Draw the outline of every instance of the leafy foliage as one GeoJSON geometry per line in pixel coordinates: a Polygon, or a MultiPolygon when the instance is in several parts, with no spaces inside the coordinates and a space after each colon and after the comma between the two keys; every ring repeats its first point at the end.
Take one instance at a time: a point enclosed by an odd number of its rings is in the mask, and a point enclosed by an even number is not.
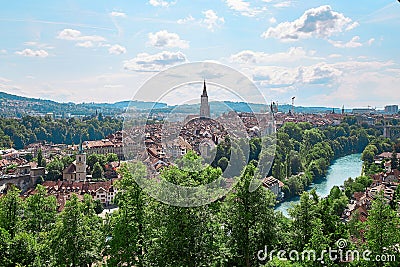
{"type": "MultiPolygon", "coordinates": [[[[52,143],[77,144],[82,140],[99,140],[116,131],[122,129],[122,121],[118,119],[114,119],[110,117],[106,117],[100,121],[97,117],[93,118],[79,119],[74,118],[68,119],[63,119],[49,120],[45,118],[29,116],[25,116],[20,119],[8,118],[0,118],[0,147],[14,147],[19,150],[29,144],[39,141],[46,141],[52,143]]],[[[41,159],[38,165],[42,164],[41,159]]]]}

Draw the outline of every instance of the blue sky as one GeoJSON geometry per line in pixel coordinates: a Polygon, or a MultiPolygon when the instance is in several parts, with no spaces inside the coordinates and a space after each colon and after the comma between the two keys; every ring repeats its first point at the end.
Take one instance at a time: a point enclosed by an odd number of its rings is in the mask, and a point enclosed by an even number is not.
{"type": "Polygon", "coordinates": [[[365,107],[370,106],[382,107],[387,104],[400,104],[400,52],[400,2],[393,0],[357,0],[349,1],[203,0],[81,1],[27,1],[10,1],[0,9],[0,25],[2,36],[0,44],[0,90],[14,94],[50,99],[63,102],[112,102],[131,99],[135,92],[145,81],[158,72],[176,64],[208,60],[219,62],[239,70],[255,82],[267,100],[287,104],[292,96],[296,96],[296,104],[307,106],[365,107]]]}

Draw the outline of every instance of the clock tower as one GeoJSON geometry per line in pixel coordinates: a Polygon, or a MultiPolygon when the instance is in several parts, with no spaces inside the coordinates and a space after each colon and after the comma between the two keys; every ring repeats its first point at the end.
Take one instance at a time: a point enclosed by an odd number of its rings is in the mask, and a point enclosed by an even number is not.
{"type": "Polygon", "coordinates": [[[82,143],[80,145],[78,154],[76,156],[76,181],[85,181],[86,179],[86,153],[83,152],[82,143]]]}

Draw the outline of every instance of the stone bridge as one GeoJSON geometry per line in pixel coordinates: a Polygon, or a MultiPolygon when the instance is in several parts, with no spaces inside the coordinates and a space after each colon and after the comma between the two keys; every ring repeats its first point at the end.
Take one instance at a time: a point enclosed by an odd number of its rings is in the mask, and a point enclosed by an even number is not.
{"type": "Polygon", "coordinates": [[[400,138],[400,125],[386,125],[382,126],[374,126],[379,129],[383,129],[383,136],[386,138],[395,139],[400,138]]]}
{"type": "Polygon", "coordinates": [[[24,192],[31,187],[35,186],[35,185],[37,181],[38,177],[32,177],[29,175],[25,175],[23,176],[16,176],[0,177],[0,192],[1,190],[1,189],[10,184],[12,184],[16,186],[24,192]]]}

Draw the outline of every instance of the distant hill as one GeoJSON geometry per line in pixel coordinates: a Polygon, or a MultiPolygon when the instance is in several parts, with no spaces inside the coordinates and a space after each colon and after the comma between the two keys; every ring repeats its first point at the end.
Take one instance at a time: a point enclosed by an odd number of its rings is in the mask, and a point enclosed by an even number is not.
{"type": "Polygon", "coordinates": [[[4,92],[0,92],[0,116],[7,117],[21,117],[25,115],[44,115],[48,113],[52,113],[58,117],[81,116],[91,116],[97,113],[101,113],[106,116],[114,116],[121,115],[125,110],[129,106],[139,110],[150,109],[155,105],[158,108],[163,108],[167,107],[167,104],[161,103],[138,101],[124,101],[113,103],[84,103],[76,104],[71,102],[67,103],[61,103],[49,100],[45,100],[41,99],[24,97],[10,94],[4,92]]]}
{"type": "MultiPolygon", "coordinates": [[[[176,106],[169,106],[165,103],[161,103],[141,101],[122,101],[114,103],[84,103],[76,104],[71,102],[67,103],[60,103],[55,101],[24,97],[10,94],[4,92],[0,92],[0,116],[5,117],[21,117],[25,115],[44,115],[50,113],[57,117],[82,116],[90,116],[100,112],[105,116],[117,116],[123,114],[127,107],[140,111],[147,111],[151,110],[155,113],[163,113],[172,111],[190,114],[197,114],[199,110],[200,104],[191,104],[176,106]]],[[[260,104],[239,102],[224,101],[222,102],[210,102],[211,112],[218,115],[233,110],[239,112],[258,112],[267,110],[267,105],[260,104]]],[[[332,112],[332,108],[322,107],[307,107],[295,106],[295,112],[300,113],[321,113],[332,112]]],[[[287,112],[291,109],[291,105],[279,105],[279,112],[287,112]]],[[[336,107],[335,112],[338,113],[342,111],[336,107]]]]}

